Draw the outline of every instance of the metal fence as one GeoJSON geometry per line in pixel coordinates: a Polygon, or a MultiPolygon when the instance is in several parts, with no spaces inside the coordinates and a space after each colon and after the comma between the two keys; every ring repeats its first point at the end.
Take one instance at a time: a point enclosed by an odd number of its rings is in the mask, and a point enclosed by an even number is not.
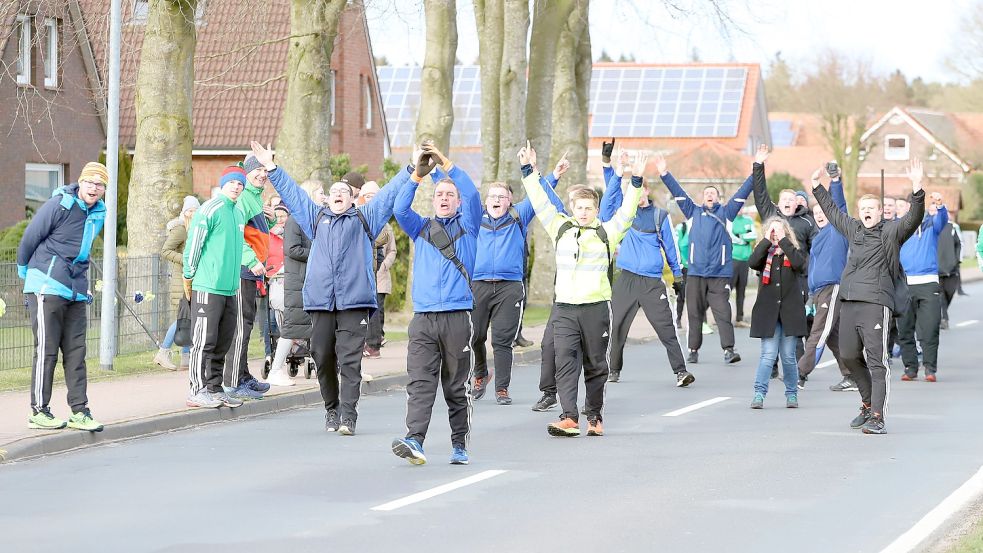
{"type": "MultiPolygon", "coordinates": [[[[169,281],[172,264],[155,255],[146,257],[120,257],[118,265],[118,293],[115,300],[117,323],[116,350],[118,354],[143,352],[157,348],[173,318],[169,293],[169,281]]],[[[6,304],[6,311],[0,319],[0,370],[32,366],[34,346],[31,322],[23,292],[23,281],[18,277],[16,263],[4,262],[0,264],[0,296],[6,304]]],[[[89,271],[90,290],[95,300],[87,306],[87,356],[97,359],[99,350],[101,309],[103,298],[101,290],[101,275],[102,258],[93,258],[89,271]]],[[[15,259],[11,252],[0,252],[0,259],[15,259]]]]}

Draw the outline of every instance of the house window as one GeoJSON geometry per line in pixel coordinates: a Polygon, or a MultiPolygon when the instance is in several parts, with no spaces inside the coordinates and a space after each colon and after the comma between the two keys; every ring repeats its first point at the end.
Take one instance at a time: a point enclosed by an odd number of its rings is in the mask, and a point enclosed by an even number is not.
{"type": "Polygon", "coordinates": [[[336,119],[336,90],[337,70],[330,70],[330,93],[329,100],[330,120],[330,124],[334,127],[336,119]]]}
{"type": "Polygon", "coordinates": [[[363,102],[365,107],[364,112],[365,119],[364,120],[364,127],[367,131],[372,129],[372,91],[370,78],[366,77],[363,82],[363,102]]]}
{"type": "Polygon", "coordinates": [[[63,165],[51,164],[42,164],[28,163],[25,167],[25,198],[28,200],[43,202],[50,198],[53,191],[64,184],[64,169],[63,165]]]}
{"type": "Polygon", "coordinates": [[[17,15],[17,21],[18,43],[16,69],[17,69],[16,80],[18,84],[30,84],[31,80],[31,18],[26,15],[17,15]]]}
{"type": "Polygon", "coordinates": [[[909,159],[909,137],[906,135],[886,135],[885,160],[900,161],[905,161],[909,159]]]}
{"type": "Polygon", "coordinates": [[[142,23],[146,21],[149,13],[149,0],[134,0],[133,6],[132,19],[133,23],[142,23]]]}
{"type": "Polygon", "coordinates": [[[59,59],[58,54],[59,37],[58,32],[58,22],[54,19],[45,19],[46,37],[44,55],[44,64],[45,76],[44,81],[45,87],[53,88],[58,86],[58,63],[59,59]]]}

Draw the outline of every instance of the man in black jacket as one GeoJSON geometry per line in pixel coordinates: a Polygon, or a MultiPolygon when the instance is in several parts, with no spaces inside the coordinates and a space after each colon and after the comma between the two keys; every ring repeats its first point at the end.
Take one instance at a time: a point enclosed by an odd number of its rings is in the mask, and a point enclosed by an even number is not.
{"type": "Polygon", "coordinates": [[[959,265],[961,261],[962,246],[959,225],[950,220],[943,228],[938,241],[938,268],[942,292],[942,310],[941,329],[948,329],[948,308],[959,287],[960,279],[959,265]]]}
{"type": "Polygon", "coordinates": [[[813,182],[813,193],[830,222],[850,242],[849,257],[840,283],[841,307],[839,341],[841,360],[850,371],[862,396],[861,412],[851,423],[852,428],[861,428],[865,434],[885,434],[884,416],[888,402],[890,373],[887,363],[887,345],[891,313],[903,311],[908,300],[905,278],[900,265],[900,247],[915,231],[923,218],[925,193],[922,189],[922,164],[914,159],[908,171],[913,193],[910,211],[899,220],[887,222],[882,220],[882,210],[879,197],[865,194],[859,201],[859,221],[842,212],[834,205],[831,195],[817,180],[813,182]]]}

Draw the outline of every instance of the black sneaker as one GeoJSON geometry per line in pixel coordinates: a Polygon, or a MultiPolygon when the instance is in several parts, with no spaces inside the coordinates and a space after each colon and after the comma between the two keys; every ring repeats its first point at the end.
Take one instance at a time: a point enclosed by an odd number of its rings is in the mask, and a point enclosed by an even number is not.
{"type": "Polygon", "coordinates": [[[331,409],[326,411],[325,418],[325,430],[328,432],[334,432],[338,430],[340,423],[338,414],[336,410],[331,409]]]}
{"type": "Polygon", "coordinates": [[[609,374],[607,381],[612,383],[616,383],[619,382],[620,378],[620,371],[616,371],[612,370],[609,374]]]}
{"type": "Polygon", "coordinates": [[[729,364],[738,363],[741,359],[740,355],[736,352],[735,352],[733,348],[727,348],[724,353],[724,359],[725,363],[729,364]]]}
{"type": "Polygon", "coordinates": [[[885,423],[881,415],[872,414],[865,424],[861,427],[863,434],[886,434],[885,423]]]}
{"type": "Polygon", "coordinates": [[[539,412],[547,411],[551,409],[557,405],[557,399],[555,394],[544,393],[541,399],[532,406],[532,410],[539,412]]]}
{"type": "Polygon", "coordinates": [[[863,427],[867,421],[871,418],[871,411],[869,407],[861,405],[860,412],[850,423],[851,428],[857,429],[863,427]]]}
{"type": "Polygon", "coordinates": [[[686,387],[695,381],[695,378],[692,374],[685,370],[683,370],[676,374],[677,380],[676,387],[686,387]]]}
{"type": "Polygon", "coordinates": [[[857,385],[852,379],[848,377],[844,377],[840,382],[830,386],[829,389],[832,391],[857,391],[858,389],[857,385]]]}
{"type": "Polygon", "coordinates": [[[346,418],[342,420],[341,424],[338,428],[339,435],[350,436],[355,435],[355,420],[350,418],[346,418]]]}
{"type": "Polygon", "coordinates": [[[698,351],[696,350],[690,350],[689,354],[687,358],[687,363],[690,364],[697,364],[698,362],[698,351]]]}
{"type": "Polygon", "coordinates": [[[803,390],[805,388],[805,384],[808,379],[807,376],[800,376],[798,380],[797,387],[799,390],[803,390]]]}
{"type": "Polygon", "coordinates": [[[514,346],[525,347],[532,346],[533,342],[527,339],[520,335],[516,338],[514,342],[514,346]]]}

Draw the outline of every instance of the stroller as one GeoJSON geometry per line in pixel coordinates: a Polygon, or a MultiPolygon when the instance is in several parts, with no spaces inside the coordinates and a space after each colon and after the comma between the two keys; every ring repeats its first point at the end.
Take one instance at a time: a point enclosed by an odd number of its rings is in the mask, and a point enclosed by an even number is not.
{"type": "MultiPolygon", "coordinates": [[[[283,273],[279,273],[269,280],[269,305],[267,325],[268,325],[272,351],[276,351],[278,341],[280,337],[279,330],[283,322],[284,303],[283,284],[283,273]]],[[[286,360],[289,377],[297,377],[301,367],[303,367],[305,379],[310,379],[315,370],[315,365],[310,356],[310,343],[308,339],[300,343],[294,343],[286,360]]],[[[266,379],[271,371],[272,359],[266,358],[263,370],[263,378],[266,379]]]]}

